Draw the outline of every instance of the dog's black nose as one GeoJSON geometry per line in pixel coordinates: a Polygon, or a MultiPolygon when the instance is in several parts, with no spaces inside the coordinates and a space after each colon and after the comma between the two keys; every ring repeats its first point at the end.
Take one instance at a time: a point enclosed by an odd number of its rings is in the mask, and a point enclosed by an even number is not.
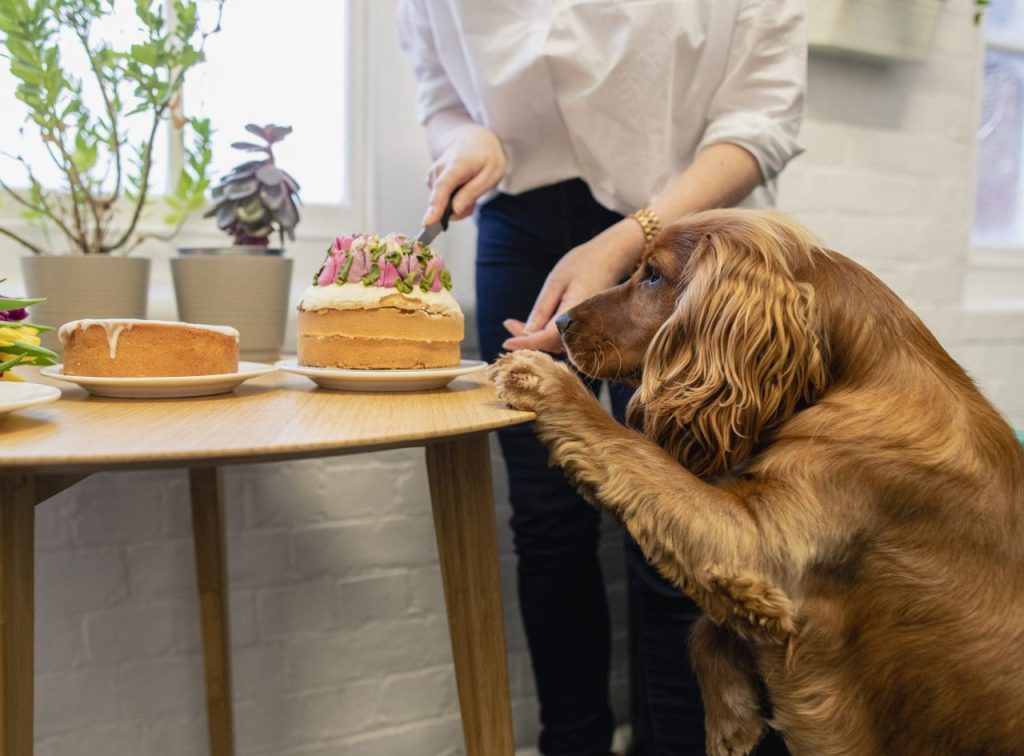
{"type": "Polygon", "coordinates": [[[568,312],[566,312],[556,318],[555,323],[559,333],[564,335],[568,330],[572,322],[572,318],[568,312]]]}

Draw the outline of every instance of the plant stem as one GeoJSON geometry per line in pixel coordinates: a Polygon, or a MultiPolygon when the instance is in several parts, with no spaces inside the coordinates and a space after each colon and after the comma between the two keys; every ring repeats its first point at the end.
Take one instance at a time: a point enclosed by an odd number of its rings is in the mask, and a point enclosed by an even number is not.
{"type": "Polygon", "coordinates": [[[0,179],[0,188],[18,203],[28,209],[43,215],[49,220],[57,225],[69,240],[73,242],[73,234],[55,213],[49,205],[44,203],[41,207],[31,203],[0,179]]]}
{"type": "Polygon", "coordinates": [[[149,175],[152,164],[152,154],[155,136],[168,102],[164,102],[158,108],[154,116],[153,122],[146,145],[146,149],[143,159],[143,166],[139,190],[139,195],[136,199],[133,214],[128,227],[121,236],[113,244],[101,246],[99,252],[112,252],[125,245],[136,227],[147,200],[149,175]]]}
{"type": "Polygon", "coordinates": [[[43,255],[44,253],[42,249],[36,245],[28,241],[22,237],[12,232],[5,228],[0,227],[0,234],[7,236],[30,250],[37,255],[43,255]]]}

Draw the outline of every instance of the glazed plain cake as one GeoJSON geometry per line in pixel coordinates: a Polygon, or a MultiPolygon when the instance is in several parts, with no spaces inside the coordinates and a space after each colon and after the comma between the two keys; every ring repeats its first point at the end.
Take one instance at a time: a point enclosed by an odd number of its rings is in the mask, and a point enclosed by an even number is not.
{"type": "Polygon", "coordinates": [[[235,328],[177,322],[123,319],[74,320],[62,326],[58,333],[63,348],[63,372],[68,375],[100,377],[174,377],[234,373],[238,371],[239,349],[239,334],[235,328]]]}
{"type": "Polygon", "coordinates": [[[305,366],[363,369],[411,369],[448,367],[460,364],[460,348],[464,333],[464,318],[460,307],[450,292],[451,278],[440,257],[427,246],[395,234],[383,237],[360,234],[336,238],[313,282],[300,301],[298,315],[298,363],[305,366]]]}

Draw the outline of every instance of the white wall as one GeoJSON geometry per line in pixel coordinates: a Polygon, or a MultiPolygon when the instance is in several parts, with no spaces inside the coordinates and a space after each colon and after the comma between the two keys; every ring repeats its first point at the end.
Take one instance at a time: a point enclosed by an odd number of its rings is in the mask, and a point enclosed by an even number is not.
{"type": "MultiPolygon", "coordinates": [[[[415,451],[395,451],[360,457],[232,468],[227,474],[232,630],[237,733],[239,754],[419,756],[460,752],[460,733],[422,456],[415,451]],[[390,483],[378,485],[385,467],[390,483]],[[335,493],[344,478],[345,496],[335,493]]],[[[947,2],[934,53],[925,64],[883,68],[820,58],[812,60],[810,98],[804,140],[809,150],[784,175],[779,205],[812,226],[829,244],[870,266],[908,299],[1018,425],[1023,425],[1024,330],[1010,315],[963,317],[960,305],[970,224],[974,119],[977,108],[979,51],[968,0],[947,2]]],[[[205,753],[199,637],[184,474],[168,471],[97,476],[37,509],[37,752],[43,756],[188,756],[205,753]]],[[[366,160],[373,186],[368,227],[380,230],[412,228],[423,210],[424,141],[411,115],[411,79],[398,55],[391,27],[392,0],[368,4],[372,130],[366,160]]],[[[529,667],[511,590],[505,593],[518,741],[530,745],[537,731],[529,667]]],[[[472,226],[463,223],[445,242],[460,299],[471,307],[472,226]]],[[[608,537],[605,553],[618,617],[615,695],[621,712],[624,701],[621,618],[624,606],[619,539],[608,537]]],[[[325,240],[314,239],[295,251],[299,286],[325,240]]],[[[509,532],[500,533],[505,581],[513,574],[509,532]]],[[[500,523],[508,518],[502,468],[496,461],[500,523]]],[[[17,251],[0,241],[0,268],[12,270],[17,251]]],[[[169,280],[158,262],[158,282],[169,280]]]]}

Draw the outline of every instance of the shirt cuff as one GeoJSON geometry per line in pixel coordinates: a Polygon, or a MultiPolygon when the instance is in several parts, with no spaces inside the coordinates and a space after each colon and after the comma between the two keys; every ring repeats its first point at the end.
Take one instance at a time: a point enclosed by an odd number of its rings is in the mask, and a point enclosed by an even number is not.
{"type": "Polygon", "coordinates": [[[759,166],[764,181],[769,182],[777,176],[789,161],[804,151],[796,139],[801,119],[780,121],[752,111],[729,113],[712,121],[707,127],[696,152],[714,144],[732,143],[742,147],[752,154],[759,166]]]}

